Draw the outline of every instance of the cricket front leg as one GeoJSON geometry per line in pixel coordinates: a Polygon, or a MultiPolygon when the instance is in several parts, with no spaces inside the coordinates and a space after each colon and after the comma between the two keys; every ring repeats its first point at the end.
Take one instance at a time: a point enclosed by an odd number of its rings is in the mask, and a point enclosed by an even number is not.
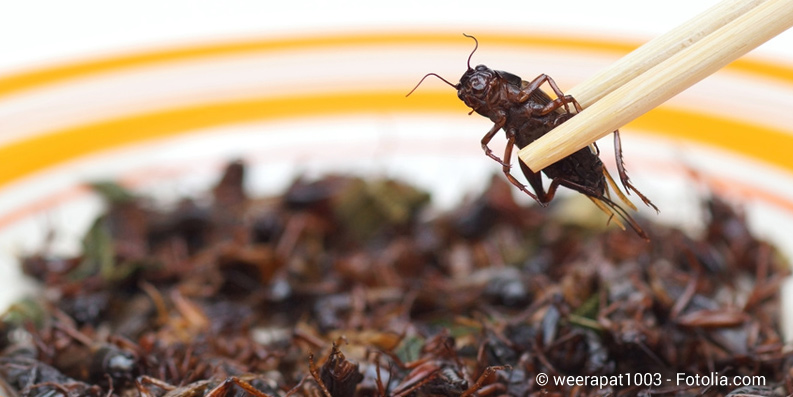
{"type": "Polygon", "coordinates": [[[482,148],[487,156],[491,158],[503,166],[508,167],[510,166],[508,162],[499,158],[493,152],[488,145],[498,131],[501,130],[506,123],[506,115],[501,115],[499,119],[495,122],[493,127],[485,134],[481,141],[482,148]]]}
{"type": "Polygon", "coordinates": [[[629,195],[631,190],[636,193],[645,204],[659,212],[658,208],[645,196],[641,192],[636,189],[630,181],[625,168],[621,146],[621,141],[618,129],[613,132],[614,136],[615,159],[620,180],[625,190],[629,195]]]}
{"type": "Polygon", "coordinates": [[[572,103],[576,109],[576,113],[579,113],[582,109],[578,102],[570,95],[565,95],[556,99],[555,99],[543,107],[537,114],[543,116],[548,114],[563,106],[565,107],[566,113],[570,113],[569,109],[568,104],[572,103]]]}
{"type": "Polygon", "coordinates": [[[533,92],[539,89],[541,85],[547,82],[557,96],[557,99],[553,100],[549,103],[541,110],[539,111],[539,115],[545,115],[563,106],[564,106],[566,113],[570,113],[569,104],[573,104],[576,112],[580,112],[582,109],[580,105],[572,96],[564,94],[552,78],[545,74],[541,74],[529,83],[526,87],[521,90],[525,95],[529,95],[533,92]]]}

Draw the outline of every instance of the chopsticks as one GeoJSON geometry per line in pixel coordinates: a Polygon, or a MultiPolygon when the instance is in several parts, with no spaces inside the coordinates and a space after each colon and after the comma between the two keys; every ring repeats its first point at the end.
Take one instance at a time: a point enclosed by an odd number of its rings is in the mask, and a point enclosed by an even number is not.
{"type": "Polygon", "coordinates": [[[532,170],[537,171],[575,152],[617,129],[662,103],[773,37],[793,26],[793,0],[725,0],[673,30],[647,43],[602,72],[566,93],[573,96],[585,108],[582,112],[519,151],[518,156],[532,170]]]}

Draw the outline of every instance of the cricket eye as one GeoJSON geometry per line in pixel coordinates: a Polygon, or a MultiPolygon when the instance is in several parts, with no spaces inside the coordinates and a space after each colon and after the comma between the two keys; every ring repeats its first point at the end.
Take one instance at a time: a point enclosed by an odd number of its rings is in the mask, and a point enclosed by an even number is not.
{"type": "Polygon", "coordinates": [[[486,81],[482,76],[475,76],[473,77],[472,77],[470,85],[473,91],[477,92],[481,92],[485,90],[486,86],[487,86],[486,81]]]}

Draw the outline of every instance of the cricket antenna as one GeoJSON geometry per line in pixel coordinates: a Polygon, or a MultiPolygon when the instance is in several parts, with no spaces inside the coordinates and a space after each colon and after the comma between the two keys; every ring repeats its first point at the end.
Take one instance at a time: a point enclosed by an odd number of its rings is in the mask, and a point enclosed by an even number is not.
{"type": "Polygon", "coordinates": [[[475,42],[475,47],[474,49],[470,54],[467,62],[468,70],[470,70],[472,69],[470,63],[471,58],[474,53],[478,48],[478,40],[473,36],[463,33],[464,36],[470,38],[472,38],[475,42]]]}
{"type": "Polygon", "coordinates": [[[447,84],[455,88],[455,89],[459,89],[459,85],[456,85],[451,83],[439,75],[435,73],[427,73],[419,82],[406,96],[408,96],[413,93],[426,78],[431,75],[436,77],[443,81],[447,84]]]}

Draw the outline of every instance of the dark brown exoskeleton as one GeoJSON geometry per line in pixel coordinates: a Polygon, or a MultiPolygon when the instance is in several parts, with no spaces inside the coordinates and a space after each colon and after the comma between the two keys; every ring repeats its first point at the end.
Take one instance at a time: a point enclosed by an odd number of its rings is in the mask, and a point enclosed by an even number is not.
{"type": "MultiPolygon", "coordinates": [[[[418,84],[431,75],[439,78],[456,89],[461,100],[475,112],[490,119],[494,124],[481,140],[482,147],[486,155],[502,165],[503,172],[510,182],[545,207],[552,199],[560,185],[587,195],[599,208],[612,218],[615,213],[626,222],[643,238],[649,238],[635,220],[609,197],[608,183],[620,199],[633,210],[637,209],[623,194],[599,159],[597,147],[593,144],[564,158],[542,170],[551,181],[546,191],[539,172],[535,172],[519,161],[520,166],[532,190],[517,180],[511,173],[510,159],[515,145],[523,148],[581,111],[581,107],[573,97],[563,93],[549,76],[542,74],[530,82],[525,81],[511,73],[491,69],[484,65],[470,66],[471,57],[478,47],[478,41],[472,36],[464,35],[475,39],[476,45],[468,59],[468,68],[456,85],[434,73],[426,74],[418,84]],[[503,160],[493,153],[488,144],[502,128],[506,132],[507,140],[503,160]],[[539,88],[546,82],[557,96],[554,100],[539,88]]],[[[619,132],[614,130],[615,154],[620,181],[627,192],[634,191],[645,204],[658,211],[657,207],[631,184],[624,167],[619,132]]],[[[623,224],[617,219],[617,223],[624,229],[623,224]]]]}

